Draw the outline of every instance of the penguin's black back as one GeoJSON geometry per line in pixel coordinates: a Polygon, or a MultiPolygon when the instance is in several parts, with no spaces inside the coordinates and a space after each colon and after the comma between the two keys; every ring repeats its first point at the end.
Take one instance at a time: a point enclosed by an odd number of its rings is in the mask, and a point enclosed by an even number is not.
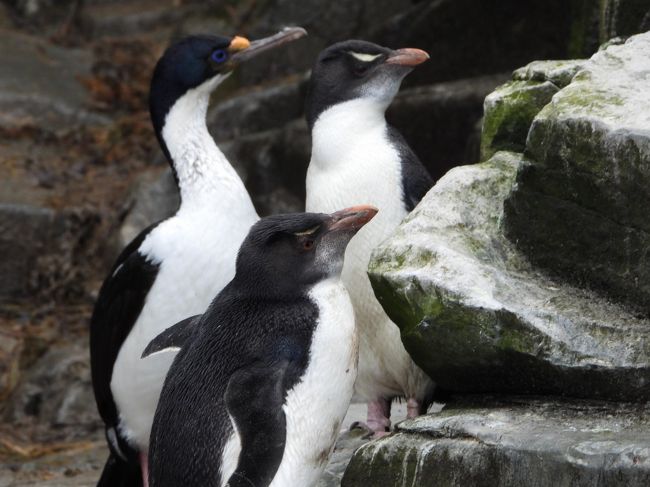
{"type": "Polygon", "coordinates": [[[309,350],[318,315],[317,306],[305,295],[268,299],[249,295],[244,288],[239,290],[235,279],[220,293],[200,320],[187,343],[175,358],[164,384],[153,425],[150,447],[150,486],[155,487],[176,487],[190,485],[221,486],[220,465],[224,448],[233,431],[229,413],[238,425],[240,437],[242,441],[242,455],[231,485],[250,485],[268,485],[279,467],[284,449],[286,432],[282,407],[287,392],[299,381],[309,362],[309,350]]]}
{"type": "Polygon", "coordinates": [[[403,201],[407,211],[411,212],[433,185],[433,180],[427,170],[405,140],[399,131],[388,124],[388,137],[391,143],[397,150],[400,156],[402,179],[403,201]]]}

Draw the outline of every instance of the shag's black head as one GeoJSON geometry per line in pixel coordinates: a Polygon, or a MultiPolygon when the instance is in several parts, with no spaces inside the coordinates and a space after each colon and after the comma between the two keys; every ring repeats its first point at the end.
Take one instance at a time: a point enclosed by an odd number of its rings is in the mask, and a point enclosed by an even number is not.
{"type": "Polygon", "coordinates": [[[247,292],[265,296],[285,296],[299,294],[312,285],[331,276],[340,274],[346,247],[351,238],[377,213],[377,209],[371,206],[363,205],[345,209],[331,214],[311,213],[302,213],[277,215],[264,218],[254,225],[242,245],[238,255],[235,281],[246,288],[247,292]]]}
{"type": "Polygon", "coordinates": [[[325,110],[339,103],[362,97],[374,99],[386,109],[398,91],[402,80],[414,67],[428,59],[427,53],[418,49],[406,49],[394,50],[361,40],[349,40],[332,45],[321,52],[312,70],[306,106],[307,121],[311,129],[318,116],[325,110]]]}
{"type": "Polygon", "coordinates": [[[175,102],[189,90],[196,88],[219,75],[226,76],[233,68],[232,57],[239,51],[249,46],[249,42],[245,39],[240,37],[229,38],[218,36],[209,36],[191,36],[183,39],[168,48],[158,62],[155,68],[151,83],[150,98],[150,108],[152,120],[157,133],[161,132],[165,117],[175,102]]]}
{"type": "Polygon", "coordinates": [[[177,100],[190,90],[200,88],[210,92],[218,86],[220,80],[227,76],[235,67],[261,53],[306,35],[306,31],[298,27],[285,29],[274,35],[251,42],[245,38],[237,36],[229,37],[202,35],[189,36],[170,46],[157,63],[152,77],[150,93],[150,111],[154,128],[165,153],[169,159],[169,154],[161,135],[167,114],[177,100]]]}

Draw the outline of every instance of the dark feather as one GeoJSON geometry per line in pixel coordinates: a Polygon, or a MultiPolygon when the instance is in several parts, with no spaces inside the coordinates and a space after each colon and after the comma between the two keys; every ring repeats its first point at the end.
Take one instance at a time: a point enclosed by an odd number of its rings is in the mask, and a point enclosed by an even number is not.
{"type": "MultiPolygon", "coordinates": [[[[148,293],[155,280],[159,266],[148,261],[138,250],[144,239],[158,224],[154,224],[143,231],[123,250],[101,288],[90,323],[90,355],[93,387],[99,413],[108,429],[117,427],[118,417],[110,386],[114,364],[121,347],[141,312],[148,293]]],[[[123,445],[127,451],[129,445],[123,445]]]]}
{"type": "Polygon", "coordinates": [[[166,329],[150,342],[144,350],[141,356],[143,359],[152,354],[168,348],[174,348],[181,349],[191,335],[193,328],[198,322],[202,315],[196,315],[185,319],[166,329]]]}
{"type": "Polygon", "coordinates": [[[402,174],[403,202],[408,212],[411,212],[433,185],[433,181],[430,175],[417,156],[409,146],[401,134],[393,127],[389,126],[388,131],[389,138],[400,154],[402,174]]]}
{"type": "MultiPolygon", "coordinates": [[[[220,460],[227,440],[233,432],[229,412],[241,428],[242,449],[236,477],[242,482],[249,476],[259,480],[258,487],[266,486],[279,467],[286,434],[282,406],[286,394],[297,382],[308,364],[308,352],[318,313],[316,306],[306,297],[281,300],[252,298],[237,287],[233,280],[217,297],[193,329],[192,335],[178,354],[168,373],[154,420],[150,448],[150,486],[155,487],[194,485],[213,487],[221,485],[220,460]],[[269,445],[277,446],[259,455],[269,445]],[[254,424],[253,432],[247,425],[254,424]]],[[[237,479],[232,478],[233,485],[237,485],[237,479]]]]}

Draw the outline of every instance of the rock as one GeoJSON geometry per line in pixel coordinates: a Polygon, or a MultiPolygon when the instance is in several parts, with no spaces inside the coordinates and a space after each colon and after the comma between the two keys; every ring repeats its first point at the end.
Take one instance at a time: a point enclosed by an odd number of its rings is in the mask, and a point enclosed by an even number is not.
{"type": "Polygon", "coordinates": [[[119,230],[119,249],[123,248],[136,237],[143,229],[156,222],[172,216],[180,205],[180,197],[171,170],[167,169],[150,171],[140,176],[136,181],[128,199],[131,207],[119,230]]]}
{"type": "Polygon", "coordinates": [[[541,82],[548,81],[552,83],[559,88],[563,88],[569,84],[577,72],[581,70],[585,64],[587,60],[578,59],[576,60],[554,60],[534,61],[525,66],[514,71],[513,76],[513,80],[528,81],[537,81],[541,82]]]}
{"type": "Polygon", "coordinates": [[[300,118],[280,128],[240,137],[228,143],[221,144],[222,149],[242,178],[260,215],[264,215],[304,210],[305,191],[304,183],[311,150],[310,134],[304,121],[300,118]]]}
{"type": "Polygon", "coordinates": [[[593,397],[623,400],[650,400],[650,343],[647,339],[650,322],[619,305],[611,303],[592,292],[570,286],[541,272],[528,261],[502,233],[503,203],[513,191],[517,174],[527,163],[519,154],[501,152],[485,163],[454,168],[442,178],[392,236],[375,250],[369,268],[369,275],[376,295],[389,316],[400,327],[403,343],[416,362],[442,389],[461,392],[480,392],[549,393],[580,397],[593,397]]]}
{"type": "Polygon", "coordinates": [[[458,487],[471,486],[480,487],[523,486],[590,487],[598,485],[610,487],[642,487],[650,484],[650,438],[646,433],[650,427],[648,406],[515,397],[511,398],[472,398],[449,405],[439,414],[423,416],[399,423],[394,434],[366,444],[357,450],[346,472],[341,485],[345,487],[415,485],[422,487],[458,487]]]}
{"type": "Polygon", "coordinates": [[[20,374],[20,360],[23,347],[23,340],[19,334],[9,332],[4,330],[0,330],[0,403],[8,397],[15,387],[18,382],[20,374]]]}
{"type": "Polygon", "coordinates": [[[12,456],[0,455],[0,485],[14,487],[91,487],[96,485],[108,455],[105,438],[102,431],[96,433],[82,441],[71,441],[56,443],[52,445],[25,445],[29,454],[30,447],[35,447],[34,455],[16,455],[12,456]]]}
{"type": "Polygon", "coordinates": [[[356,449],[369,441],[369,434],[365,429],[359,428],[355,428],[350,431],[343,431],[337,440],[334,450],[324,471],[316,487],[339,487],[345,471],[356,449]]]}
{"type": "Polygon", "coordinates": [[[647,190],[650,184],[650,98],[646,95],[650,90],[650,33],[631,37],[624,45],[613,45],[595,54],[572,79],[534,119],[527,139],[525,152],[530,162],[518,176],[516,189],[506,202],[505,222],[507,234],[534,263],[566,277],[579,284],[588,286],[638,307],[643,313],[650,314],[650,219],[650,194],[647,190]]]}
{"type": "Polygon", "coordinates": [[[650,6],[646,0],[606,0],[600,5],[601,35],[601,43],[617,36],[628,36],[646,31],[650,29],[650,6]]]}
{"type": "Polygon", "coordinates": [[[86,435],[88,430],[98,429],[102,423],[96,410],[90,376],[87,345],[83,343],[55,345],[27,371],[6,405],[4,414],[6,420],[22,424],[32,422],[49,425],[50,428],[73,427],[82,430],[86,435]]]}
{"type": "Polygon", "coordinates": [[[243,15],[249,20],[244,31],[253,39],[271,34],[285,26],[299,25],[308,30],[308,36],[282,49],[267,53],[238,73],[239,81],[242,85],[265,84],[269,79],[278,78],[291,74],[302,73],[311,68],[319,52],[332,43],[352,38],[370,39],[370,31],[392,16],[409,7],[410,0],[336,0],[325,3],[317,0],[306,0],[299,2],[288,0],[271,0],[263,2],[256,2],[251,10],[243,15]]]}
{"type": "Polygon", "coordinates": [[[499,74],[416,87],[402,90],[386,113],[388,121],[400,130],[409,144],[436,180],[445,174],[450,168],[460,164],[478,163],[478,152],[472,149],[475,127],[480,120],[483,112],[482,106],[484,98],[498,85],[507,79],[507,75],[499,74]]]}
{"type": "Polygon", "coordinates": [[[34,298],[36,292],[59,297],[84,293],[83,269],[88,266],[78,266],[84,250],[98,222],[97,214],[93,211],[80,208],[72,208],[60,210],[32,205],[4,203],[0,202],[0,255],[4,256],[0,262],[0,301],[19,299],[34,298]]]}
{"type": "Polygon", "coordinates": [[[308,77],[304,74],[292,80],[283,82],[272,86],[246,92],[215,105],[208,114],[207,119],[208,128],[215,139],[220,142],[235,139],[241,136],[264,131],[278,129],[290,122],[303,117],[305,99],[308,77]]]}
{"type": "Polygon", "coordinates": [[[550,81],[511,81],[501,86],[486,97],[484,104],[484,115],[481,139],[481,160],[487,160],[496,152],[500,150],[523,151],[529,129],[533,119],[545,105],[549,103],[552,97],[559,89],[550,81]]]}
{"type": "MultiPolygon", "coordinates": [[[[126,1],[122,0],[109,2],[91,2],[83,8],[83,22],[86,30],[90,32],[93,38],[141,36],[145,32],[150,38],[153,34],[162,40],[178,30],[182,35],[184,22],[193,16],[200,17],[210,17],[211,9],[209,5],[197,3],[184,5],[180,2],[173,0],[160,0],[153,3],[147,0],[126,1]]],[[[201,33],[211,33],[206,30],[201,33]]]]}
{"type": "Polygon", "coordinates": [[[86,105],[90,100],[79,79],[88,75],[91,65],[91,58],[88,52],[77,49],[65,49],[39,39],[5,30],[0,30],[0,63],[5,74],[0,78],[0,132],[13,133],[25,128],[34,128],[47,134],[56,133],[76,127],[80,125],[102,124],[107,121],[106,117],[88,111],[86,105]]]}
{"type": "MultiPolygon", "coordinates": [[[[425,84],[507,71],[527,63],[534,59],[559,59],[567,57],[569,42],[572,35],[572,24],[576,17],[564,0],[534,0],[523,2],[516,0],[499,1],[497,9],[494,2],[476,2],[472,0],[417,1],[409,8],[403,10],[382,25],[378,25],[372,35],[372,39],[388,46],[402,47],[406,46],[423,48],[432,56],[429,61],[416,69],[406,80],[408,85],[425,84]]],[[[595,43],[591,52],[597,48],[595,43]]]]}

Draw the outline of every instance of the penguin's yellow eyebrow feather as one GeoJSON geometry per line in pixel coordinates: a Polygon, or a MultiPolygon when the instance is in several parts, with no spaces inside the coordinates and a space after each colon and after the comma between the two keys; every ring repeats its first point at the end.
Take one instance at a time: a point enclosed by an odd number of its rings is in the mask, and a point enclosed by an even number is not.
{"type": "Polygon", "coordinates": [[[376,59],[382,55],[380,54],[372,55],[372,54],[353,52],[355,51],[349,51],[347,52],[355,58],[363,62],[370,62],[376,59]]]}
{"type": "Polygon", "coordinates": [[[294,235],[299,236],[303,236],[312,234],[321,227],[318,225],[314,227],[303,231],[294,233],[294,235]]]}

